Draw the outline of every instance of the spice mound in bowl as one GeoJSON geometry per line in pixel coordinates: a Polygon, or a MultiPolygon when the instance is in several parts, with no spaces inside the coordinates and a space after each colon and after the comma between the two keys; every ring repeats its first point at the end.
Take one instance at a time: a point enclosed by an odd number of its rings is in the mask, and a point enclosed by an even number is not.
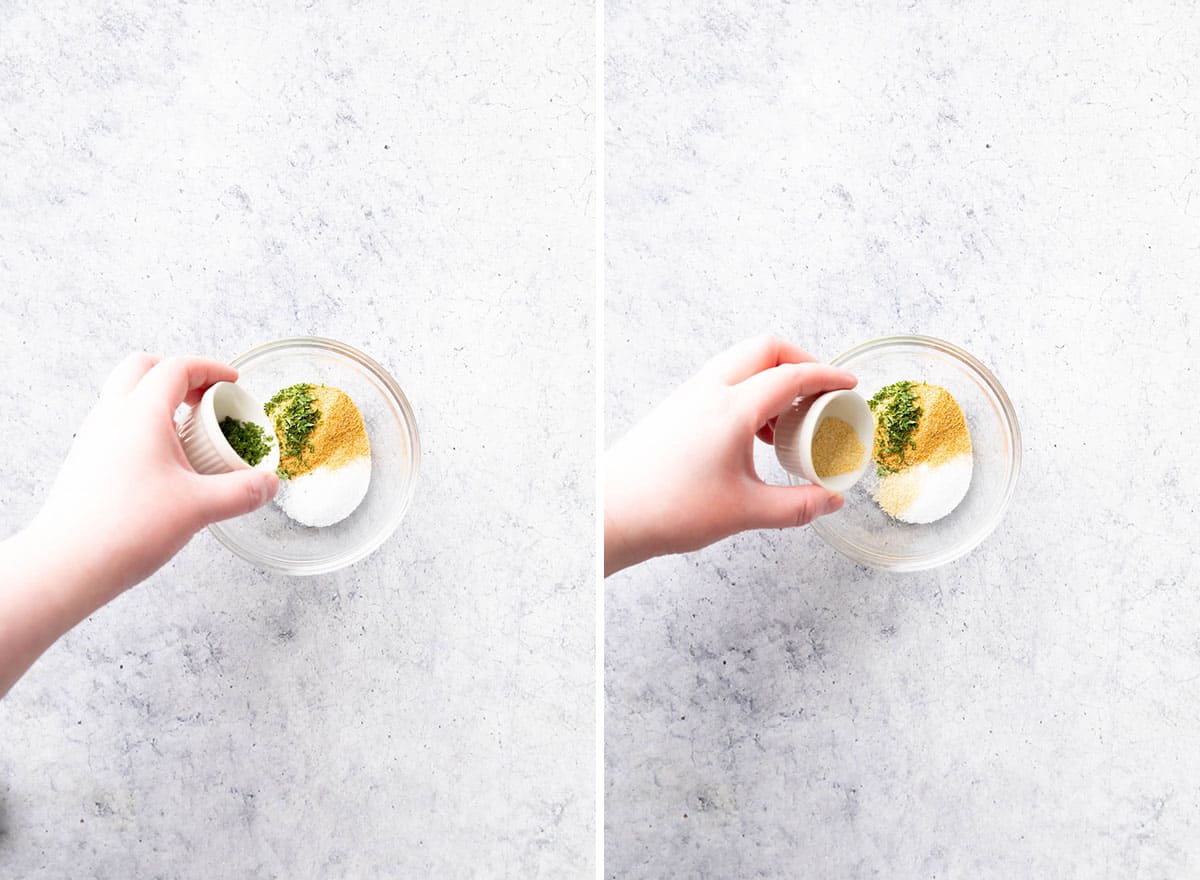
{"type": "Polygon", "coordinates": [[[274,501],[290,518],[306,526],[321,527],[332,525],[345,519],[360,505],[368,490],[371,474],[371,451],[362,416],[352,399],[342,390],[330,386],[301,383],[279,390],[263,408],[273,422],[280,447],[279,475],[282,483],[274,501]]]}
{"type": "Polygon", "coordinates": [[[905,523],[928,524],[947,516],[961,503],[970,486],[973,468],[972,444],[965,416],[957,401],[945,388],[928,383],[905,380],[883,387],[869,402],[877,422],[873,454],[879,479],[874,494],[875,502],[892,517],[905,523]]]}

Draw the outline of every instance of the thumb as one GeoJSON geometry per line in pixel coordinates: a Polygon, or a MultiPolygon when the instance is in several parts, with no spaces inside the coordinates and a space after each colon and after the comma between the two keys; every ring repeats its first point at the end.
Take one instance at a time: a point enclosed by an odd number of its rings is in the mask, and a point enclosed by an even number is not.
{"type": "Polygon", "coordinates": [[[274,496],[278,489],[279,479],[275,474],[251,469],[241,469],[230,473],[202,476],[197,479],[196,496],[200,514],[207,523],[223,520],[250,513],[262,506],[274,496]]]}
{"type": "Polygon", "coordinates": [[[748,528],[786,528],[806,525],[818,517],[835,512],[843,507],[844,499],[842,495],[829,492],[817,485],[795,486],[778,486],[763,484],[755,494],[749,514],[752,520],[748,528]]]}

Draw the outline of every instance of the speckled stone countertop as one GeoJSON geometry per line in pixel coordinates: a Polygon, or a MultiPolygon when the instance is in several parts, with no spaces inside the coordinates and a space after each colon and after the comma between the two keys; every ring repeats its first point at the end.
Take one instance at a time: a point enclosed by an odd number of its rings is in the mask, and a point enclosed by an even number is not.
{"type": "Polygon", "coordinates": [[[7,877],[394,877],[590,876],[594,863],[593,400],[593,382],[592,8],[586,3],[451,10],[440,4],[311,6],[222,3],[204,12],[196,5],[15,3],[0,11],[0,355],[5,453],[0,459],[0,535],[16,530],[34,511],[103,377],[128,349],[230,357],[265,340],[313,333],[361,347],[394,373],[415,407],[424,451],[416,497],[398,533],[372,557],[336,575],[296,580],[255,570],[202,533],[166,568],[67,635],[0,704],[0,875],[7,877]]]}
{"type": "MultiPolygon", "coordinates": [[[[1200,573],[1197,566],[1196,353],[1200,267],[1200,20],[1188,4],[1084,5],[1042,14],[976,4],[701,3],[607,2],[607,437],[617,436],[708,356],[747,335],[775,330],[827,358],[874,336],[919,332],[959,343],[995,371],[1016,404],[1024,436],[1023,475],[1007,519],[982,547],[946,569],[903,577],[861,568],[838,555],[809,530],[750,533],[689,556],[659,560],[607,581],[606,873],[613,877],[1176,877],[1200,874],[1200,573]]],[[[769,455],[759,455],[764,475],[782,477],[769,455]]]]}

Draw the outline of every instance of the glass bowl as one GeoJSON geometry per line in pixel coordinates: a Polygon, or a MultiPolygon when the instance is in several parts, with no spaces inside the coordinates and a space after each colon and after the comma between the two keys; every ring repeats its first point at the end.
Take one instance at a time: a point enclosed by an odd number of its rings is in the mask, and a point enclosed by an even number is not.
{"type": "Polygon", "coordinates": [[[264,403],[282,388],[301,382],[330,385],[346,392],[361,411],[371,448],[371,480],[364,500],[348,518],[321,529],[303,526],[287,517],[274,502],[248,515],[213,524],[209,528],[216,539],[239,556],[259,566],[294,575],[316,575],[336,571],[365,558],[391,536],[405,515],[413,494],[420,453],[419,438],[414,413],[399,386],[380,364],[351,346],[329,339],[302,337],[274,341],[249,350],[230,362],[239,372],[239,383],[264,403]]]}
{"type": "MultiPolygon", "coordinates": [[[[843,510],[813,522],[812,529],[842,554],[859,563],[894,571],[915,571],[933,568],[953,561],[977,547],[998,525],[1013,495],[1021,462],[1021,438],[1014,407],[997,379],[982,363],[962,349],[941,340],[919,336],[898,336],[871,340],[847,351],[830,363],[855,373],[859,380],[858,389],[867,399],[884,386],[900,380],[922,381],[946,388],[960,404],[971,434],[974,462],[970,488],[961,503],[947,516],[930,524],[906,524],[889,517],[871,497],[877,481],[873,467],[847,494],[843,510]]],[[[789,475],[789,482],[799,485],[803,480],[789,475]]]]}

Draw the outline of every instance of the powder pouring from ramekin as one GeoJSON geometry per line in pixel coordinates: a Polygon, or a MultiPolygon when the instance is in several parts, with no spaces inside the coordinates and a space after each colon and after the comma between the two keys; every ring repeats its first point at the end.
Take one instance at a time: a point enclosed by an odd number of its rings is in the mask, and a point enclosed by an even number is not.
{"type": "Polygon", "coordinates": [[[857,483],[865,473],[871,461],[871,452],[874,443],[875,421],[867,401],[854,390],[839,390],[795,401],[790,408],[779,416],[774,427],[774,445],[776,456],[782,467],[790,473],[833,492],[844,493],[857,483]],[[813,461],[813,443],[819,426],[827,417],[840,419],[852,428],[863,448],[862,461],[856,469],[842,474],[819,477],[813,461]]]}
{"type": "Polygon", "coordinates": [[[198,404],[186,416],[177,429],[186,457],[194,470],[200,474],[219,474],[251,467],[232,448],[219,427],[225,417],[256,424],[272,440],[268,454],[253,469],[274,472],[279,463],[279,450],[274,428],[257,399],[235,383],[218,382],[207,389],[198,404]]]}

